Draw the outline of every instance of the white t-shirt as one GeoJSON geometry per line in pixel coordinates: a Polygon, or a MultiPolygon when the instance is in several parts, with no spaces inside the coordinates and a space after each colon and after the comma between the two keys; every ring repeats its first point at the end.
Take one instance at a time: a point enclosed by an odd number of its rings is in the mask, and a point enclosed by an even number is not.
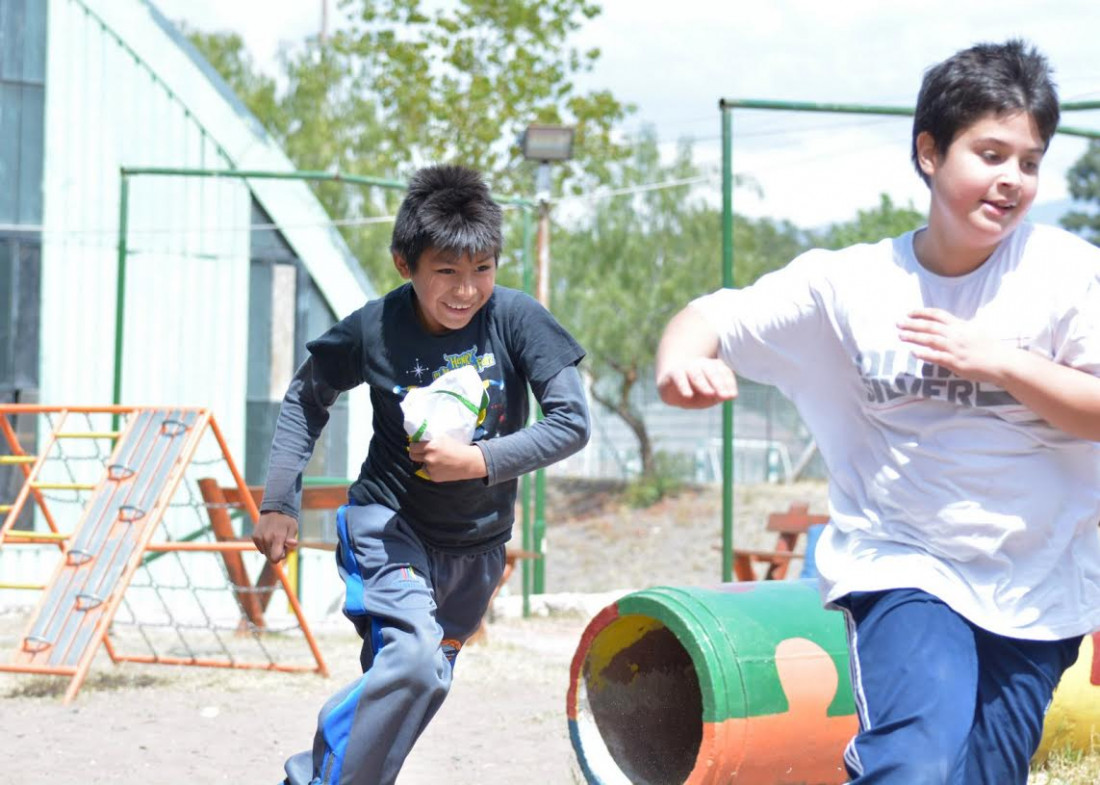
{"type": "Polygon", "coordinates": [[[1049,425],[999,387],[965,380],[940,367],[916,360],[898,336],[897,322],[915,308],[936,307],[977,324],[990,336],[1100,377],[1100,249],[1060,229],[1023,224],[975,272],[952,278],[935,275],[918,264],[912,248],[913,234],[835,252],[812,250],[742,290],[722,290],[692,302],[720,335],[719,356],[744,377],[775,385],[793,401],[813,433],[830,473],[830,524],[820,539],[815,556],[824,600],[830,602],[850,592],[915,587],[937,596],[974,623],[997,634],[1030,639],[1059,639],[1100,629],[1100,443],[1075,438],[1049,425]]]}

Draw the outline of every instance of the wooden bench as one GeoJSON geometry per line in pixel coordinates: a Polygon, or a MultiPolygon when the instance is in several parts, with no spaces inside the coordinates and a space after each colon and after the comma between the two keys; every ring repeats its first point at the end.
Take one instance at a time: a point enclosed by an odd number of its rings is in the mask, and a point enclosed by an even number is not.
{"type": "Polygon", "coordinates": [[[783,580],[787,575],[791,558],[801,558],[802,554],[795,553],[800,538],[808,533],[811,526],[829,522],[829,516],[808,513],[808,503],[792,503],[786,512],[771,513],[768,517],[766,530],[777,534],[775,550],[733,549],[733,565],[736,579],[740,581],[753,581],[758,579],[753,565],[761,563],[767,564],[763,580],[783,580]]]}
{"type": "MultiPolygon", "coordinates": [[[[219,486],[215,479],[205,478],[197,482],[210,517],[212,530],[218,540],[235,539],[228,508],[243,506],[240,492],[236,486],[219,486]]],[[[271,593],[266,591],[257,592],[244,588],[250,585],[240,554],[230,552],[226,557],[226,567],[232,582],[243,589],[238,590],[238,600],[249,619],[259,627],[263,626],[263,614],[271,593]]],[[[318,485],[302,487],[301,510],[336,509],[347,503],[347,485],[318,485]]],[[[520,549],[506,548],[504,570],[490,601],[490,605],[514,572],[516,563],[521,560],[539,558],[539,553],[520,549]]],[[[269,589],[275,584],[276,576],[266,561],[255,586],[256,589],[269,589]]],[[[319,540],[299,540],[299,548],[313,548],[335,551],[336,543],[319,540]]],[[[258,508],[261,504],[264,486],[249,486],[249,492],[258,508]]],[[[467,642],[487,639],[484,617],[479,629],[467,642]]]]}

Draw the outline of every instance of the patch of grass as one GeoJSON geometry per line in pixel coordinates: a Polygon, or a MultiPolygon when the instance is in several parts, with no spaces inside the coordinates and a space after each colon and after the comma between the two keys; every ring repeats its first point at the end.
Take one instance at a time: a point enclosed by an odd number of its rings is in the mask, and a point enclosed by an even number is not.
{"type": "MultiPolygon", "coordinates": [[[[109,692],[118,690],[143,688],[165,684],[168,680],[143,673],[127,673],[119,671],[106,673],[92,673],[81,686],[81,693],[96,692],[109,692]]],[[[66,677],[35,676],[22,681],[19,685],[4,695],[8,698],[61,698],[69,687],[70,679],[66,677]]]]}
{"type": "Polygon", "coordinates": [[[1054,750],[1045,762],[1033,769],[1029,781],[1032,785],[1097,785],[1100,781],[1100,749],[1094,748],[1090,753],[1072,749],[1054,750]]]}
{"type": "Polygon", "coordinates": [[[694,465],[690,456],[657,452],[654,457],[652,473],[640,477],[626,487],[623,497],[625,502],[630,506],[637,509],[649,507],[667,497],[674,496],[685,486],[686,480],[692,476],[694,465]]]}
{"type": "Polygon", "coordinates": [[[44,677],[32,677],[24,680],[16,687],[5,694],[4,698],[60,698],[65,692],[69,683],[67,679],[44,677]]]}

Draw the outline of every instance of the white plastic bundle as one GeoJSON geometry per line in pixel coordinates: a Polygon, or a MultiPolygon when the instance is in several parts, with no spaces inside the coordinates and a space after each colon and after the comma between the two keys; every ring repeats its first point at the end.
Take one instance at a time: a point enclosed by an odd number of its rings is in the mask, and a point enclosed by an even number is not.
{"type": "Polygon", "coordinates": [[[429,441],[444,435],[467,444],[472,442],[475,431],[484,418],[488,400],[484,385],[475,367],[467,365],[441,375],[427,387],[415,388],[408,392],[401,404],[404,416],[404,428],[411,441],[429,441]]]}

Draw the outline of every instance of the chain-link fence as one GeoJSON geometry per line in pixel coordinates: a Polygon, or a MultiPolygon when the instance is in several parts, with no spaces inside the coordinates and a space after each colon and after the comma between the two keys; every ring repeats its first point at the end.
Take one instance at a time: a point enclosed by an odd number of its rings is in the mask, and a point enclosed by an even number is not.
{"type": "MultiPolygon", "coordinates": [[[[773,387],[739,379],[739,395],[734,405],[734,481],[739,482],[787,482],[797,479],[824,478],[825,470],[810,433],[792,403],[773,387]]],[[[690,411],[667,406],[660,401],[652,380],[646,380],[633,390],[632,402],[644,421],[655,452],[662,457],[661,469],[679,474],[678,479],[701,484],[721,482],[722,460],[721,407],[690,411]]],[[[554,475],[627,480],[637,477],[642,472],[638,439],[619,416],[590,399],[592,414],[592,437],[587,449],[550,469],[554,475]]]]}

